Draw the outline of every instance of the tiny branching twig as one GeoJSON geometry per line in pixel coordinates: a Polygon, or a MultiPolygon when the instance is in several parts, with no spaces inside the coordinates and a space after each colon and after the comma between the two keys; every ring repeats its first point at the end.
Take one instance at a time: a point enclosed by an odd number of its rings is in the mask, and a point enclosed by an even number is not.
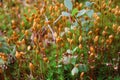
{"type": "MultiPolygon", "coordinates": [[[[49,28],[52,34],[54,42],[55,40],[54,33],[50,25],[48,23],[48,28],[49,28]]],[[[48,19],[46,15],[44,15],[46,20],[47,22],[48,20],[48,19]]]]}
{"type": "Polygon", "coordinates": [[[55,25],[55,23],[63,16],[61,15],[54,21],[53,25],[55,25]]]}

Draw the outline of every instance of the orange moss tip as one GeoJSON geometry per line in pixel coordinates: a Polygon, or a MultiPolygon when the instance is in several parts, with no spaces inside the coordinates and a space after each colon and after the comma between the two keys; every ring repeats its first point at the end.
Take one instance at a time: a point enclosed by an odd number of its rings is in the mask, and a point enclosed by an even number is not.
{"type": "Polygon", "coordinates": [[[95,19],[98,17],[97,13],[94,13],[93,15],[93,19],[94,17],[95,19]]]}
{"type": "Polygon", "coordinates": [[[95,44],[98,40],[99,38],[99,36],[95,36],[94,40],[95,44]]]}
{"type": "Polygon", "coordinates": [[[94,69],[96,67],[94,66],[90,66],[91,69],[94,69]]]}
{"type": "Polygon", "coordinates": [[[100,28],[96,28],[95,31],[97,34],[100,30],[100,28]]]}
{"type": "Polygon", "coordinates": [[[84,72],[81,72],[80,77],[82,80],[84,76],[84,72]]]}
{"type": "Polygon", "coordinates": [[[61,40],[63,39],[58,36],[56,39],[56,43],[59,43],[61,41],[63,41],[61,40]]]}
{"type": "Polygon", "coordinates": [[[101,9],[105,9],[106,8],[106,4],[104,2],[101,7],[101,9]]]}
{"type": "Polygon", "coordinates": [[[50,24],[50,21],[45,21],[45,23],[46,25],[50,24]]]}
{"type": "Polygon", "coordinates": [[[115,31],[117,31],[117,25],[115,24],[113,24],[112,29],[115,31]]]}
{"type": "Polygon", "coordinates": [[[112,39],[107,39],[106,42],[106,44],[110,45],[113,41],[112,39]]]}
{"type": "Polygon", "coordinates": [[[103,39],[102,38],[101,43],[104,43],[106,41],[103,39]]]}
{"type": "Polygon", "coordinates": [[[115,37],[113,35],[109,35],[109,39],[113,39],[115,37]]]}
{"type": "Polygon", "coordinates": [[[43,47],[42,46],[41,51],[45,51],[45,48],[43,47]]]}
{"type": "Polygon", "coordinates": [[[94,58],[95,56],[95,54],[94,53],[90,53],[89,59],[90,58],[94,58]]]}
{"type": "Polygon", "coordinates": [[[15,20],[13,20],[11,21],[12,25],[15,25],[16,24],[15,20]]]}
{"type": "Polygon", "coordinates": [[[82,40],[82,36],[79,36],[79,42],[83,41],[82,40]]]}
{"type": "Polygon", "coordinates": [[[105,32],[104,30],[102,33],[103,36],[106,36],[107,34],[106,30],[105,32]]]}
{"type": "Polygon", "coordinates": [[[90,31],[89,30],[88,35],[91,35],[92,33],[92,31],[90,31]]]}
{"type": "Polygon", "coordinates": [[[83,3],[80,3],[79,5],[80,9],[83,5],[83,3]]]}
{"type": "Polygon", "coordinates": [[[58,10],[58,6],[54,6],[54,10],[57,11],[58,10]]]}
{"type": "Polygon", "coordinates": [[[82,49],[82,44],[79,44],[79,49],[82,49]]]}
{"type": "Polygon", "coordinates": [[[105,26],[104,30],[106,31],[108,28],[108,26],[105,26]]]}
{"type": "Polygon", "coordinates": [[[76,64],[75,67],[79,67],[79,64],[76,64]]]}
{"type": "Polygon", "coordinates": [[[28,36],[29,32],[28,34],[28,30],[25,30],[24,34],[26,35],[24,36],[28,36]]]}
{"type": "Polygon", "coordinates": [[[21,43],[24,44],[25,44],[25,39],[22,39],[21,43]]]}
{"type": "Polygon", "coordinates": [[[58,36],[56,32],[54,32],[54,37],[58,38],[56,37],[58,36]]]}
{"type": "Polygon", "coordinates": [[[8,60],[7,56],[2,56],[2,58],[1,56],[2,60],[6,62],[8,60]]]}
{"type": "Polygon", "coordinates": [[[30,61],[29,66],[30,71],[34,71],[34,67],[33,62],[32,64],[30,61]]]}
{"type": "Polygon", "coordinates": [[[15,57],[18,59],[20,59],[21,58],[21,54],[20,54],[16,51],[15,57]]]}
{"type": "Polygon", "coordinates": [[[43,7],[40,12],[40,14],[42,14],[46,11],[45,10],[43,7]]]}
{"type": "Polygon", "coordinates": [[[73,39],[67,38],[67,41],[71,44],[73,41],[73,39]]]}
{"type": "Polygon", "coordinates": [[[44,57],[43,60],[45,62],[49,62],[48,58],[46,57],[44,57]]]}
{"type": "Polygon", "coordinates": [[[33,41],[35,42],[33,43],[37,43],[37,37],[34,37],[33,41]]]}
{"type": "Polygon", "coordinates": [[[90,46],[90,52],[95,52],[95,50],[93,46],[90,46]]]}
{"type": "Polygon", "coordinates": [[[34,51],[36,51],[36,54],[39,54],[40,52],[38,49],[34,51]]]}
{"type": "Polygon", "coordinates": [[[53,7],[54,6],[49,6],[49,11],[52,11],[53,7]]]}
{"type": "Polygon", "coordinates": [[[28,52],[31,48],[31,47],[30,44],[27,48],[28,52]]]}
{"type": "Polygon", "coordinates": [[[8,56],[4,53],[0,52],[0,58],[4,61],[6,62],[8,60],[8,56]]]}
{"type": "Polygon", "coordinates": [[[64,6],[62,2],[60,5],[60,8],[63,8],[64,6]]]}
{"type": "Polygon", "coordinates": [[[26,54],[23,52],[19,52],[17,50],[15,56],[18,60],[22,58],[23,54],[24,55],[26,54]]]}

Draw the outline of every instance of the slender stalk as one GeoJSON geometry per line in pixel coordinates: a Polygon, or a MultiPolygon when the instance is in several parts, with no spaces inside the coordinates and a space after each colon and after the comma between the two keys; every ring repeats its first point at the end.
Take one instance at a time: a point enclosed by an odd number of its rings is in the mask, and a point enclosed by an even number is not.
{"type": "Polygon", "coordinates": [[[58,20],[63,16],[61,15],[54,21],[53,25],[55,25],[56,22],[58,22],[58,20]]]}
{"type": "MultiPolygon", "coordinates": [[[[53,38],[54,42],[55,40],[54,34],[53,30],[49,24],[48,23],[48,28],[49,28],[52,34],[53,38]]],[[[46,15],[45,16],[44,14],[46,21],[48,21],[48,19],[46,15]]]]}

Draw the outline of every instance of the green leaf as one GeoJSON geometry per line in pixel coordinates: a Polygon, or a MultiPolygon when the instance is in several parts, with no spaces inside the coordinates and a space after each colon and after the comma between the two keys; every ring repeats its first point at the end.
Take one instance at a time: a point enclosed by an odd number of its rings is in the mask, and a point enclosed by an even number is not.
{"type": "Polygon", "coordinates": [[[73,76],[79,72],[78,68],[76,67],[74,67],[71,72],[71,73],[73,76]]]}
{"type": "Polygon", "coordinates": [[[78,12],[77,17],[79,17],[85,14],[86,12],[85,8],[84,10],[83,8],[82,10],[78,12]]]}
{"type": "Polygon", "coordinates": [[[94,12],[93,10],[88,10],[86,13],[88,16],[89,17],[91,18],[93,16],[94,12]]]}
{"type": "Polygon", "coordinates": [[[69,28],[71,26],[71,22],[68,20],[66,23],[66,24],[69,28]]]}
{"type": "Polygon", "coordinates": [[[4,64],[4,62],[0,57],[0,64],[4,64]]]}
{"type": "Polygon", "coordinates": [[[4,22],[0,27],[0,30],[6,30],[7,28],[7,27],[4,22]]]}
{"type": "Polygon", "coordinates": [[[71,64],[75,65],[76,61],[76,58],[73,58],[69,61],[71,61],[71,64]]]}
{"type": "Polygon", "coordinates": [[[76,8],[75,7],[72,11],[72,16],[74,16],[77,12],[78,14],[78,9],[76,8]]]}
{"type": "Polygon", "coordinates": [[[62,16],[70,16],[70,13],[66,12],[62,12],[62,16]]]}
{"type": "Polygon", "coordinates": [[[91,7],[93,3],[92,3],[88,1],[85,3],[86,7],[91,7]]]}
{"type": "Polygon", "coordinates": [[[9,49],[5,46],[4,46],[0,48],[0,52],[9,53],[9,49]]]}
{"type": "Polygon", "coordinates": [[[88,69],[87,65],[83,64],[80,64],[79,67],[80,72],[87,72],[88,70],[88,69]]]}
{"type": "Polygon", "coordinates": [[[67,9],[68,7],[68,10],[72,10],[73,5],[72,4],[71,0],[64,0],[64,4],[67,9]]]}
{"type": "Polygon", "coordinates": [[[6,40],[2,37],[0,37],[0,40],[1,42],[4,41],[6,40]]]}
{"type": "Polygon", "coordinates": [[[73,53],[79,48],[77,47],[75,47],[72,52],[73,53]]]}

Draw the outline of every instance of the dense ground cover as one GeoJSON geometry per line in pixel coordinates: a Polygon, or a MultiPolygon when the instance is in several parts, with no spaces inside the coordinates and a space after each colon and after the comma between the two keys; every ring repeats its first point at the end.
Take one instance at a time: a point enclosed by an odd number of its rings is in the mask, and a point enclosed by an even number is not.
{"type": "Polygon", "coordinates": [[[120,5],[119,0],[62,0],[4,0],[0,4],[0,80],[120,80],[120,5]]]}

